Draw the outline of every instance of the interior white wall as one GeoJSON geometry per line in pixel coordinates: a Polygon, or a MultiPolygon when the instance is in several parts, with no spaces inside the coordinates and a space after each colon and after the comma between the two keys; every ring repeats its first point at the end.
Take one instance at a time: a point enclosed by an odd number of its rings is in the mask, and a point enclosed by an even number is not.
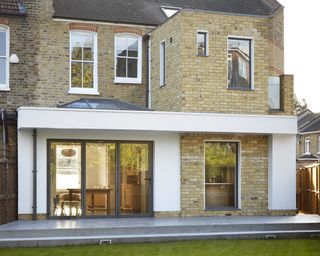
{"type": "Polygon", "coordinates": [[[268,183],[269,187],[268,199],[269,197],[268,208],[271,210],[296,210],[296,141],[296,135],[278,135],[274,134],[269,136],[269,179],[268,183]]]}
{"type": "MultiPolygon", "coordinates": [[[[37,198],[38,207],[37,212],[44,215],[47,211],[47,139],[73,139],[96,140],[123,140],[154,141],[154,168],[153,193],[154,211],[180,211],[180,135],[175,133],[130,132],[110,131],[82,131],[38,129],[37,148],[37,167],[38,171],[37,198]]],[[[19,138],[18,142],[19,154],[18,158],[19,178],[19,196],[18,194],[19,205],[18,214],[32,214],[32,179],[33,149],[32,130],[21,129],[18,133],[19,138]]]]}

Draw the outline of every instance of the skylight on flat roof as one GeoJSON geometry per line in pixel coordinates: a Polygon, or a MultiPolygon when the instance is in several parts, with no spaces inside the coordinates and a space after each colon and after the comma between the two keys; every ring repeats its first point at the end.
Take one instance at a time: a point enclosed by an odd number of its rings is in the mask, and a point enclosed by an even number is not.
{"type": "Polygon", "coordinates": [[[175,14],[180,10],[182,9],[178,7],[161,7],[161,9],[165,15],[169,18],[175,14]]]}

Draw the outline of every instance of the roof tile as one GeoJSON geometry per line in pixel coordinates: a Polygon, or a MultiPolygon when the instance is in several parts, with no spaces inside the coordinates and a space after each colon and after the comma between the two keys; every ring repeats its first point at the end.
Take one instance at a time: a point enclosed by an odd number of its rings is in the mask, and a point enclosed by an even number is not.
{"type": "Polygon", "coordinates": [[[23,0],[0,0],[0,15],[15,15],[22,16],[26,15],[26,8],[24,3],[23,0]]]}

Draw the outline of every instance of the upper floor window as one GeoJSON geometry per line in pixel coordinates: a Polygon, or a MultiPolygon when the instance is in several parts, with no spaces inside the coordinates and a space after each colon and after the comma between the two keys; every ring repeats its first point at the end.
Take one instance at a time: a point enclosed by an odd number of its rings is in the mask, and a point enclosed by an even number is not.
{"type": "Polygon", "coordinates": [[[308,138],[305,138],[305,153],[306,155],[310,154],[310,145],[311,141],[310,137],[306,137],[308,138]]]}
{"type": "Polygon", "coordinates": [[[115,38],[115,62],[116,66],[115,82],[118,83],[141,83],[142,79],[141,80],[142,66],[142,40],[141,36],[130,35],[126,34],[118,34],[115,38]]]}
{"type": "Polygon", "coordinates": [[[206,31],[198,31],[197,34],[197,55],[200,56],[208,56],[208,32],[206,31]]]}
{"type": "Polygon", "coordinates": [[[9,28],[2,26],[0,26],[0,90],[9,90],[9,28]]]}
{"type": "Polygon", "coordinates": [[[281,108],[281,100],[280,81],[280,77],[269,77],[268,82],[268,87],[269,87],[268,91],[269,105],[269,109],[274,110],[280,110],[281,108]]]}
{"type": "Polygon", "coordinates": [[[320,153],[320,136],[318,136],[318,149],[317,150],[319,155],[320,153]]]}
{"type": "Polygon", "coordinates": [[[228,88],[233,89],[241,89],[248,90],[253,89],[252,82],[252,39],[235,38],[229,37],[228,40],[228,88]]]}
{"type": "Polygon", "coordinates": [[[160,43],[160,86],[164,86],[166,83],[166,46],[165,41],[164,41],[160,43]]]}
{"type": "Polygon", "coordinates": [[[97,37],[96,33],[89,32],[71,31],[70,36],[70,93],[89,94],[98,94],[97,69],[97,37]]]}

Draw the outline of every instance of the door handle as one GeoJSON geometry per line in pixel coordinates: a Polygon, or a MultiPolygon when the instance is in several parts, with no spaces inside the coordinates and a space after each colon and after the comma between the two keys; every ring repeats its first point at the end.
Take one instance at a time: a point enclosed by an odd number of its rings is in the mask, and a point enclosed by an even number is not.
{"type": "Polygon", "coordinates": [[[146,181],[151,181],[151,178],[147,178],[143,179],[146,181]]]}

